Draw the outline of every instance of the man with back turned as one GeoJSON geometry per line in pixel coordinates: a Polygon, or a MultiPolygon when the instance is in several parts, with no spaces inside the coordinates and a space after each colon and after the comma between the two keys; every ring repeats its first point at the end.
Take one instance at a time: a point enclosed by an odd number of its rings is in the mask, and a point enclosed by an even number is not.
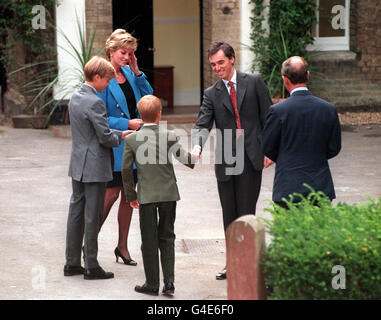
{"type": "MultiPolygon", "coordinates": [[[[282,77],[286,88],[290,93],[290,97],[284,101],[271,106],[262,135],[262,150],[266,156],[276,163],[273,191],[273,201],[286,209],[287,205],[282,198],[289,200],[289,194],[299,193],[306,197],[311,190],[302,185],[306,183],[314,189],[325,193],[331,200],[335,198],[335,192],[332,177],[328,163],[328,159],[335,157],[341,150],[341,130],[336,108],[328,102],[312,95],[308,89],[306,84],[309,78],[308,63],[301,57],[295,56],[286,60],[282,66],[282,77]]],[[[297,202],[301,200],[294,197],[293,202],[297,202]]]]}

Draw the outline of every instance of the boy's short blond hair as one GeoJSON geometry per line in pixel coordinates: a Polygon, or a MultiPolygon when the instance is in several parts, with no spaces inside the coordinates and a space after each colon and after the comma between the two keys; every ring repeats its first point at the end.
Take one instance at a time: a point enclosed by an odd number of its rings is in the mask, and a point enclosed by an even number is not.
{"type": "Polygon", "coordinates": [[[138,110],[142,119],[145,123],[154,123],[156,120],[159,113],[162,109],[162,105],[160,99],[153,95],[144,95],[140,100],[137,105],[138,110]]]}
{"type": "Polygon", "coordinates": [[[138,40],[125,30],[123,29],[116,29],[109,37],[106,41],[105,47],[105,51],[106,57],[109,61],[111,58],[110,53],[111,51],[115,51],[122,48],[125,49],[131,49],[134,51],[136,51],[138,45],[137,41],[138,40]]]}
{"type": "Polygon", "coordinates": [[[103,58],[98,56],[95,56],[89,60],[86,64],[84,68],[84,72],[85,80],[88,81],[93,81],[94,76],[98,74],[101,78],[113,78],[116,76],[114,67],[113,66],[110,62],[103,58]]]}

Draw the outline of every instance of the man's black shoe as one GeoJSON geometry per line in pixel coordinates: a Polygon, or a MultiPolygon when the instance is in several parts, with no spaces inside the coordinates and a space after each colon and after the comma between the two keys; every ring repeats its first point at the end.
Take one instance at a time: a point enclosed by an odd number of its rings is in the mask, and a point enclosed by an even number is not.
{"type": "Polygon", "coordinates": [[[216,275],[216,279],[219,280],[225,280],[227,277],[226,272],[227,274],[226,270],[226,266],[223,270],[216,275]]]}
{"type": "Polygon", "coordinates": [[[146,284],[145,284],[141,286],[137,285],[135,287],[135,291],[141,293],[147,294],[155,296],[158,296],[158,289],[151,289],[146,286],[146,284]]]}
{"type": "Polygon", "coordinates": [[[75,266],[65,265],[64,268],[64,276],[70,276],[79,275],[83,275],[85,273],[85,269],[81,266],[75,266]]]}
{"type": "Polygon", "coordinates": [[[111,272],[106,272],[100,267],[96,267],[98,268],[87,269],[84,274],[84,279],[89,280],[108,279],[114,278],[114,274],[111,272]]]}
{"type": "Polygon", "coordinates": [[[163,288],[162,293],[165,295],[173,295],[175,290],[174,284],[171,282],[167,282],[169,283],[165,283],[163,288]]]}

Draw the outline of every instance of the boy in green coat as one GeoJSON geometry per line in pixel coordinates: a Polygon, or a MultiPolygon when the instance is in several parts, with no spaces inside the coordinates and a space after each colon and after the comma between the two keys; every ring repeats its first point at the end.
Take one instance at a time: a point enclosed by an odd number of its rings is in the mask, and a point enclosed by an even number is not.
{"type": "Polygon", "coordinates": [[[173,166],[173,157],[185,165],[193,169],[196,160],[194,155],[184,150],[179,143],[179,137],[172,131],[165,130],[158,125],[161,118],[162,105],[159,99],[152,95],[146,95],[136,104],[144,124],[139,131],[131,134],[125,139],[125,143],[122,168],[122,175],[125,194],[132,207],[139,208],[139,216],[142,244],[142,253],[146,282],[141,286],[137,285],[134,291],[152,295],[158,295],[159,287],[159,249],[160,251],[161,263],[164,280],[163,294],[170,295],[174,294],[175,240],[174,225],[176,214],[176,203],[180,198],[173,166]],[[137,193],[134,188],[133,169],[134,161],[137,168],[138,184],[137,182],[137,193]]]}

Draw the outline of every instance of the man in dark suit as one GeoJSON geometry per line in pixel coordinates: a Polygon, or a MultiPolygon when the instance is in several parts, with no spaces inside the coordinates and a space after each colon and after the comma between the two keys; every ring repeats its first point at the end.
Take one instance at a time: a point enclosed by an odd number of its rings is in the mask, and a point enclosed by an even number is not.
{"type": "MultiPolygon", "coordinates": [[[[286,88],[290,93],[290,97],[284,101],[271,106],[262,135],[262,150],[265,155],[276,163],[276,167],[273,190],[273,201],[283,207],[287,208],[286,203],[281,199],[288,198],[290,194],[299,193],[305,196],[311,191],[302,185],[306,183],[316,190],[324,192],[331,200],[335,198],[335,193],[332,178],[327,160],[338,154],[341,148],[341,128],[335,107],[328,102],[314,96],[308,91],[306,83],[309,77],[308,64],[303,58],[295,56],[286,60],[282,66],[282,77],[286,88]]],[[[301,201],[296,198],[294,202],[301,201]]]]}
{"type": "MultiPolygon", "coordinates": [[[[208,55],[211,66],[220,79],[212,86],[205,90],[203,100],[195,127],[192,133],[193,153],[200,154],[203,146],[214,124],[217,130],[217,139],[215,171],[217,180],[219,195],[223,213],[223,221],[225,231],[234,220],[243,215],[250,214],[255,214],[257,200],[260,192],[264,159],[260,146],[260,139],[271,100],[268,89],[259,75],[239,72],[234,68],[235,58],[234,50],[229,44],[222,42],[215,42],[209,48],[208,55]]],[[[226,279],[226,267],[217,275],[217,279],[226,279]]]]}

